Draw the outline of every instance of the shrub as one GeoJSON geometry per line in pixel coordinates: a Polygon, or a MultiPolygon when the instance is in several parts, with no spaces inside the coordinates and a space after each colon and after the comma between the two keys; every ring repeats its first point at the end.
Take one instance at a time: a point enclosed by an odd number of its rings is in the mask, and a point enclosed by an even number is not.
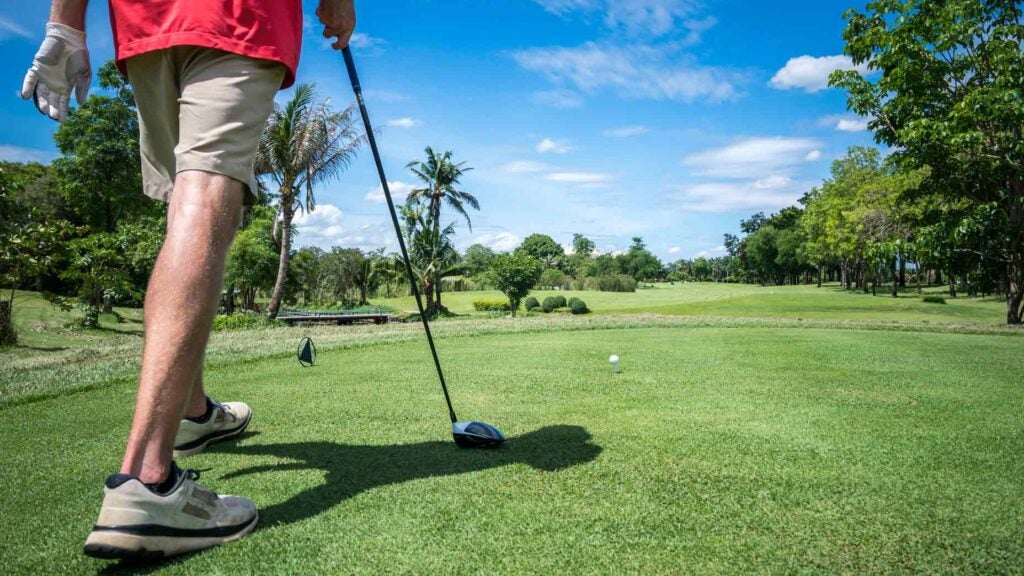
{"type": "MultiPolygon", "coordinates": [[[[558,297],[551,296],[545,298],[542,303],[541,308],[545,313],[549,313],[560,307],[558,297]]],[[[563,306],[564,304],[564,298],[562,298],[563,306]]]]}
{"type": "Polygon", "coordinates": [[[511,306],[509,302],[504,300],[475,300],[473,304],[474,309],[479,312],[511,312],[511,306]]]}
{"type": "Polygon", "coordinates": [[[567,307],[567,302],[565,297],[560,295],[556,295],[552,297],[556,303],[556,308],[567,307]]]}
{"type": "Polygon", "coordinates": [[[541,307],[540,303],[535,297],[531,296],[525,299],[524,306],[527,311],[532,311],[537,309],[541,307]]]}
{"type": "Polygon", "coordinates": [[[943,304],[947,303],[944,297],[939,295],[927,295],[922,298],[922,301],[926,303],[943,304]]]}
{"type": "Polygon", "coordinates": [[[578,298],[573,297],[568,300],[568,306],[573,314],[575,315],[588,313],[590,311],[584,301],[578,298]]]}
{"type": "Polygon", "coordinates": [[[538,287],[553,289],[561,289],[566,288],[570,280],[561,270],[551,268],[543,271],[537,284],[538,287]]]}
{"type": "Polygon", "coordinates": [[[617,275],[599,276],[586,278],[584,285],[585,290],[592,291],[617,292],[635,292],[637,287],[637,281],[630,276],[622,274],[617,275]]]}
{"type": "Polygon", "coordinates": [[[214,319],[213,330],[220,331],[271,328],[283,327],[284,324],[275,320],[271,319],[264,314],[252,312],[240,312],[229,315],[219,315],[214,319]]]}

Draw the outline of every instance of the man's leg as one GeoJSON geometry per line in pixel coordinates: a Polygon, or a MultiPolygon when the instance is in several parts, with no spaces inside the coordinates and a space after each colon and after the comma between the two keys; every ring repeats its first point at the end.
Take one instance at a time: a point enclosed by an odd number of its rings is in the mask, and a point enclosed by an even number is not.
{"type": "Polygon", "coordinates": [[[185,413],[185,417],[195,419],[203,417],[207,412],[207,397],[204,389],[203,380],[203,368],[201,360],[191,387],[190,398],[185,413]]]}
{"type": "Polygon", "coordinates": [[[238,227],[244,193],[243,184],[226,176],[193,170],[178,173],[169,207],[167,236],[149,282],[144,309],[144,344],[142,366],[135,414],[121,471],[148,483],[160,482],[168,475],[175,436],[197,380],[201,391],[201,364],[222,284],[226,253],[238,227]]]}

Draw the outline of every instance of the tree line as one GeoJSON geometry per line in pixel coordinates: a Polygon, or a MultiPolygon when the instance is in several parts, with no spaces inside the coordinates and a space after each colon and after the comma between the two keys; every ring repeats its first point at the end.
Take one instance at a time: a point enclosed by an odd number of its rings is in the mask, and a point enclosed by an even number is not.
{"type": "Polygon", "coordinates": [[[961,288],[971,295],[997,293],[1005,296],[1008,324],[1021,324],[1024,313],[1024,32],[1022,7],[1018,2],[995,0],[887,0],[868,3],[866,11],[849,10],[845,15],[845,51],[856,65],[863,65],[867,71],[845,70],[832,73],[829,85],[846,90],[849,109],[866,118],[877,142],[889,148],[885,159],[878,150],[854,148],[832,166],[831,177],[803,197],[801,204],[766,218],[761,213],[742,223],[745,238],[726,237],[740,279],[751,278],[766,284],[807,280],[809,276],[836,278],[848,288],[874,289],[886,282],[894,295],[911,268],[916,282],[945,282],[954,297],[961,288]]]}

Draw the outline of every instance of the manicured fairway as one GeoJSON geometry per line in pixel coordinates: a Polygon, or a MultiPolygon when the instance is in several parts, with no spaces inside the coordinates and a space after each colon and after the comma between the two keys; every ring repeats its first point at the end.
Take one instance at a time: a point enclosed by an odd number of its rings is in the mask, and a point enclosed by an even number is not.
{"type": "MultiPolygon", "coordinates": [[[[783,286],[763,287],[751,285],[700,283],[660,284],[631,293],[560,291],[534,291],[533,295],[540,300],[551,295],[582,298],[595,313],[648,313],[690,316],[704,316],[865,320],[953,324],[972,323],[988,325],[1005,324],[1006,312],[1004,301],[997,297],[948,299],[946,304],[926,304],[914,290],[902,291],[899,298],[892,298],[884,289],[876,296],[856,291],[847,291],[834,286],[783,286]]],[[[461,314],[473,313],[473,301],[482,299],[502,301],[503,297],[498,291],[445,293],[441,301],[452,311],[461,314]]],[[[376,299],[377,303],[403,310],[415,310],[415,302],[410,298],[376,299]]],[[[928,288],[926,294],[945,294],[941,288],[928,288]]]]}
{"type": "MultiPolygon", "coordinates": [[[[216,341],[208,381],[219,398],[248,400],[256,410],[252,431],[244,439],[181,462],[204,471],[202,480],[217,490],[251,496],[263,510],[260,530],[238,543],[157,566],[155,574],[320,573],[517,574],[586,573],[1020,573],[1024,564],[1024,383],[1020,336],[818,328],[685,326],[665,323],[662,327],[566,331],[547,324],[543,331],[442,336],[440,343],[461,417],[491,420],[513,438],[503,449],[489,452],[460,451],[452,444],[424,345],[414,331],[371,330],[358,347],[324,344],[319,366],[303,370],[288,353],[295,334],[289,330],[243,333],[216,341]],[[242,341],[287,351],[260,360],[242,341]],[[624,373],[613,377],[606,362],[611,352],[622,356],[624,373]]],[[[116,469],[131,410],[134,384],[126,380],[0,409],[0,563],[10,574],[93,573],[107,565],[78,553],[98,509],[103,478],[116,469]]]]}

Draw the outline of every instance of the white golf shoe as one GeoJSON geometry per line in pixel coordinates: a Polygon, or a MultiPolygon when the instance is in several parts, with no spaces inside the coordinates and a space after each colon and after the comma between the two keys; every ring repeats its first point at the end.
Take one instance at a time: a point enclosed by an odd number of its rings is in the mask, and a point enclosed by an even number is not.
{"type": "Polygon", "coordinates": [[[123,474],[115,474],[107,479],[104,490],[105,494],[99,517],[84,546],[84,554],[105,559],[150,560],[196,551],[239,539],[252,531],[259,518],[253,501],[235,496],[220,496],[196,483],[200,473],[190,470],[179,470],[172,464],[176,477],[171,488],[164,493],[158,493],[135,477],[123,474]]]}
{"type": "Polygon", "coordinates": [[[175,440],[173,458],[179,458],[196,454],[204,450],[209,444],[231,438],[240,435],[249,424],[252,414],[251,408],[247,404],[239,402],[218,403],[208,399],[209,413],[204,421],[198,421],[190,419],[182,419],[175,440]]]}

